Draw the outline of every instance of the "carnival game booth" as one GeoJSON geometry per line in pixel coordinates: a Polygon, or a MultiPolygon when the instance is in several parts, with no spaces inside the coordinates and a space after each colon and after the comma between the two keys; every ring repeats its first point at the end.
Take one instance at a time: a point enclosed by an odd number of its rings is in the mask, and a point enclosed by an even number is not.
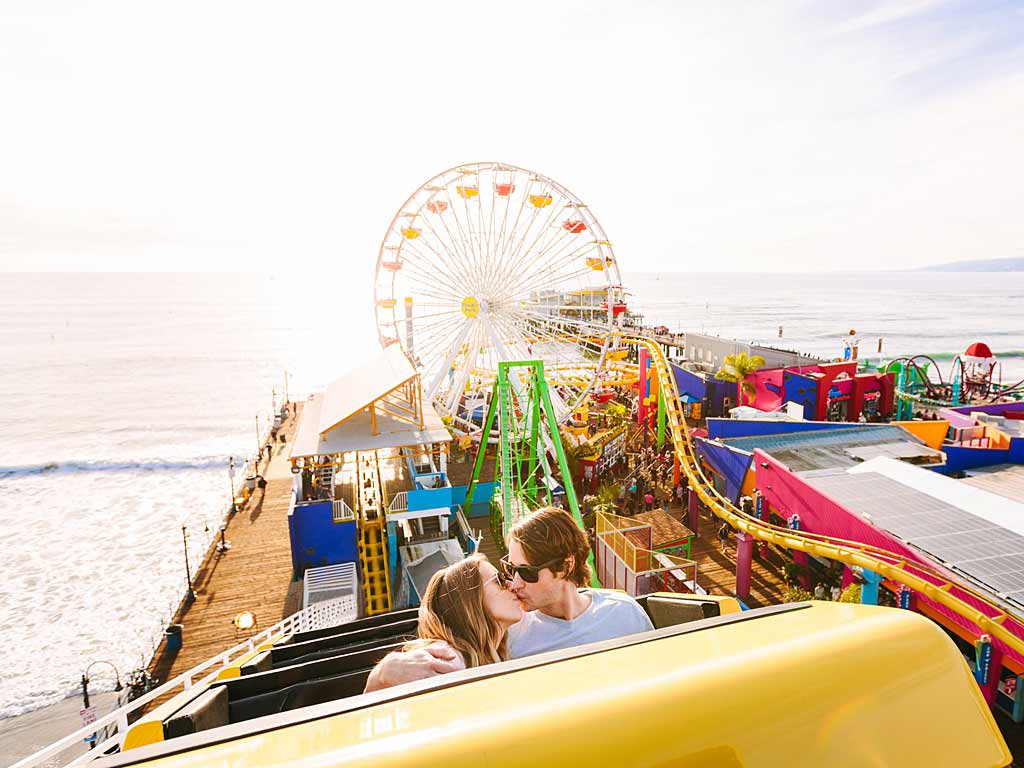
{"type": "Polygon", "coordinates": [[[615,429],[603,430],[585,444],[590,448],[589,454],[578,457],[583,486],[592,491],[596,489],[602,476],[613,466],[625,457],[625,452],[628,427],[623,425],[615,429]]]}
{"type": "MultiPolygon", "coordinates": [[[[1024,504],[892,458],[880,456],[855,465],[828,469],[804,469],[788,463],[777,453],[759,449],[755,451],[756,483],[764,511],[803,533],[820,534],[880,548],[930,568],[935,583],[991,617],[993,603],[1003,609],[1002,627],[1024,639],[1024,504]]],[[[1005,644],[984,634],[974,623],[921,594],[863,569],[859,572],[842,567],[843,586],[860,582],[861,602],[893,605],[919,612],[943,627],[963,651],[981,690],[989,704],[1019,724],[1024,718],[1024,700],[1021,689],[1024,657],[1005,644]]],[[[793,551],[793,561],[807,569],[808,555],[793,551]]],[[[817,557],[817,565],[833,566],[817,557]]]]}
{"type": "Polygon", "coordinates": [[[393,345],[332,383],[325,391],[310,396],[303,409],[290,455],[295,480],[293,499],[288,515],[294,574],[299,578],[307,568],[353,562],[358,565],[364,614],[375,615],[395,608],[392,586],[407,580],[399,570],[400,548],[433,540],[444,541],[455,535],[450,524],[457,515],[445,473],[450,433],[432,407],[422,401],[420,375],[400,347],[393,345]]]}

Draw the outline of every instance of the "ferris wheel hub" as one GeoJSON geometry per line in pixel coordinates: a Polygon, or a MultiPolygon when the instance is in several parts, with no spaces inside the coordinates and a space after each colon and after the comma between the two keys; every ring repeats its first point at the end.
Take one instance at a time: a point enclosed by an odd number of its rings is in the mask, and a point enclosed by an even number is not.
{"type": "Polygon", "coordinates": [[[464,316],[471,319],[477,317],[480,311],[481,306],[479,301],[470,295],[469,297],[464,298],[461,304],[461,311],[464,316]]]}

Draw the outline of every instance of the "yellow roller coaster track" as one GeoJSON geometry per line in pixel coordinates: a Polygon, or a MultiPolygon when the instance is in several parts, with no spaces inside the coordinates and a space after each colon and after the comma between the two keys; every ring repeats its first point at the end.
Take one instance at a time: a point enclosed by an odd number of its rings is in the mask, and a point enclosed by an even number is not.
{"type": "Polygon", "coordinates": [[[675,452],[692,488],[701,500],[715,515],[729,523],[732,527],[756,538],[786,548],[864,568],[904,585],[969,621],[1019,654],[1024,655],[1024,639],[1002,625],[1008,621],[1024,628],[1024,623],[1007,612],[989,597],[959,581],[951,581],[948,574],[908,560],[900,555],[857,542],[774,526],[744,512],[716,490],[701,468],[681,409],[678,388],[665,354],[657,343],[647,338],[622,336],[624,342],[646,348],[650,354],[654,370],[665,398],[666,410],[675,452]],[[966,595],[987,605],[995,614],[989,616],[957,595],[966,595]]]}

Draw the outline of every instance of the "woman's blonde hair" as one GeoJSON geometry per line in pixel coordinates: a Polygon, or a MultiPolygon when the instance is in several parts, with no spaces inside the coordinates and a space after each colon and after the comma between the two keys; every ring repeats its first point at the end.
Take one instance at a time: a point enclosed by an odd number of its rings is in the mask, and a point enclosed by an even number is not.
{"type": "Polygon", "coordinates": [[[479,565],[488,558],[478,554],[466,558],[434,574],[429,583],[419,609],[418,635],[420,640],[408,645],[406,649],[422,647],[435,640],[443,640],[462,655],[467,667],[472,667],[508,660],[507,630],[488,615],[484,603],[484,586],[479,565]]]}

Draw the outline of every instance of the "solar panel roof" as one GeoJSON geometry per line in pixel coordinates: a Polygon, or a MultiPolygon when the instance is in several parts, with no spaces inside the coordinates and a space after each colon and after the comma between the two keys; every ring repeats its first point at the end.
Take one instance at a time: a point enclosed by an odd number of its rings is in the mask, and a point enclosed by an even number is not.
{"type": "Polygon", "coordinates": [[[968,477],[959,481],[1014,500],[1024,500],[1024,465],[1016,464],[1001,464],[989,467],[973,469],[967,472],[968,477]]]}
{"type": "MultiPolygon", "coordinates": [[[[866,471],[853,473],[839,469],[800,474],[805,481],[851,511],[861,515],[878,528],[885,530],[984,586],[993,592],[1024,607],[1024,535],[954,504],[878,472],[866,471]]],[[[918,472],[931,472],[925,469],[908,468],[918,472]]],[[[954,480],[941,478],[955,484],[954,480]]]]}
{"type": "Polygon", "coordinates": [[[850,466],[881,455],[897,459],[930,459],[932,463],[940,463],[944,458],[943,453],[924,445],[921,440],[897,425],[853,425],[831,429],[792,433],[747,436],[722,440],[728,447],[749,452],[760,448],[796,472],[850,466]]]}

